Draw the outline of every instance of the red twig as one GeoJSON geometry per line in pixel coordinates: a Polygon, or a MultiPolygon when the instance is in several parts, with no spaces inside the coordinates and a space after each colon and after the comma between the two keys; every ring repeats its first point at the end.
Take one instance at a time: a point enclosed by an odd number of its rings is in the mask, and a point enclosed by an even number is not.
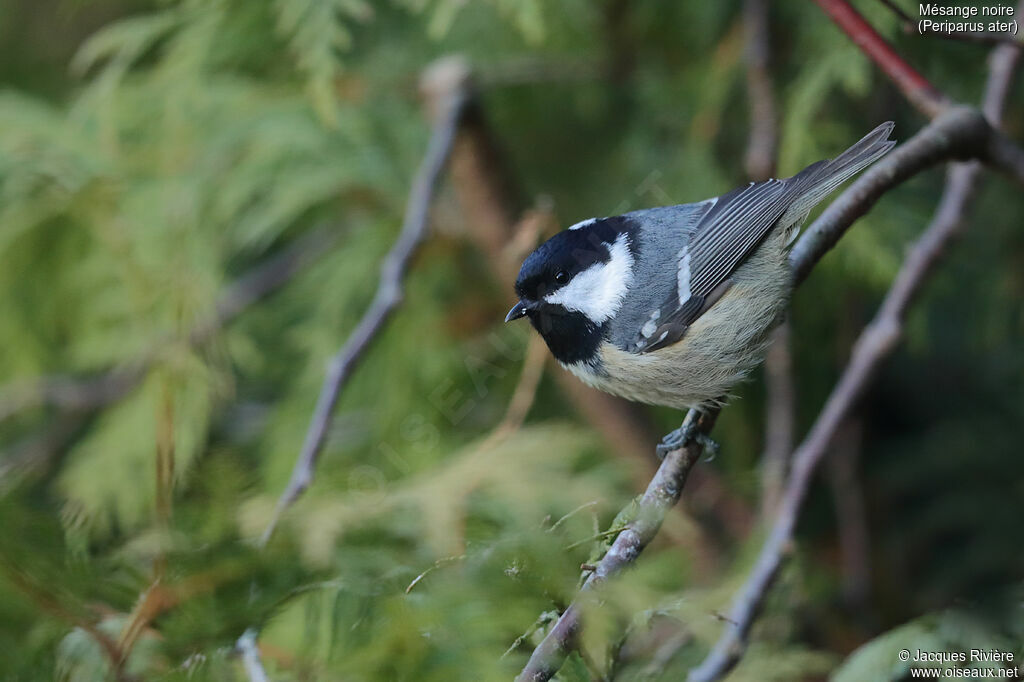
{"type": "Polygon", "coordinates": [[[876,63],[896,85],[916,108],[930,118],[937,116],[950,102],[948,98],[902,58],[882,36],[845,0],[813,0],[860,49],[876,63]]]}

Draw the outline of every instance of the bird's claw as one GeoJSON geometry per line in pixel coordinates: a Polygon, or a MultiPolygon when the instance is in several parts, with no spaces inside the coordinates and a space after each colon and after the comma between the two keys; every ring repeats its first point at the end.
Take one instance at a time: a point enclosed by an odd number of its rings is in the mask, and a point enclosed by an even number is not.
{"type": "Polygon", "coordinates": [[[663,460],[669,453],[680,448],[689,442],[694,441],[703,446],[708,455],[709,460],[714,458],[718,454],[720,447],[718,443],[707,435],[697,429],[695,423],[684,423],[683,425],[666,435],[656,447],[656,453],[659,460],[663,460]]]}

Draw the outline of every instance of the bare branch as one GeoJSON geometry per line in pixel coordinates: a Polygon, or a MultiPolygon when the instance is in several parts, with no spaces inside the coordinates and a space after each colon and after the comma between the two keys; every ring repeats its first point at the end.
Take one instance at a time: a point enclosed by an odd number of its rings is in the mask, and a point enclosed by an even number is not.
{"type": "Polygon", "coordinates": [[[452,147],[465,100],[464,80],[457,74],[446,87],[437,91],[437,117],[426,153],[412,185],[400,235],[381,265],[379,286],[370,306],[351,335],[329,363],[310,425],[290,479],[278,502],[274,515],[261,537],[261,546],[268,542],[282,514],[309,486],[332,419],[332,413],[342,388],[365,353],[403,298],[402,285],[413,255],[427,234],[429,211],[435,189],[452,147]]]}
{"type": "MultiPolygon", "coordinates": [[[[678,502],[690,471],[703,452],[703,445],[694,440],[667,455],[638,503],[634,518],[617,537],[609,550],[584,581],[581,591],[592,590],[631,564],[656,535],[667,512],[678,502]]],[[[581,625],[581,608],[577,598],[564,612],[532,654],[527,664],[517,678],[517,682],[544,682],[554,675],[573,646],[581,625]]],[[[695,427],[698,432],[705,434],[709,432],[717,417],[717,409],[706,413],[690,410],[684,423],[695,427]]]]}
{"type": "MultiPolygon", "coordinates": [[[[768,590],[777,576],[816,468],[840,427],[882,364],[901,339],[908,309],[951,242],[963,228],[965,215],[983,166],[977,162],[951,164],[941,200],[931,223],[909,251],[875,318],[862,332],[853,349],[851,359],[808,435],[793,456],[793,466],[778,515],[747,580],[734,599],[723,634],[702,663],[690,672],[689,682],[706,682],[719,679],[731,669],[743,654],[750,629],[768,590]]],[[[994,51],[985,101],[994,114],[1004,101],[1019,50],[1009,46],[1001,46],[994,51]]],[[[940,123],[942,117],[914,138],[940,123]]]]}

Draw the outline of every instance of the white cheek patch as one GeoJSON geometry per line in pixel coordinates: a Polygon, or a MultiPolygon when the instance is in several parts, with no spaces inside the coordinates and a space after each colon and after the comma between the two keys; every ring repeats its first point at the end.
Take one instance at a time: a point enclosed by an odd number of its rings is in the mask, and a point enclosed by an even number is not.
{"type": "Polygon", "coordinates": [[[560,305],[568,310],[581,312],[596,324],[601,324],[611,318],[618,310],[633,278],[633,259],[628,246],[627,235],[621,234],[609,248],[610,258],[608,262],[596,263],[578,274],[566,285],[544,298],[544,302],[560,305]]]}

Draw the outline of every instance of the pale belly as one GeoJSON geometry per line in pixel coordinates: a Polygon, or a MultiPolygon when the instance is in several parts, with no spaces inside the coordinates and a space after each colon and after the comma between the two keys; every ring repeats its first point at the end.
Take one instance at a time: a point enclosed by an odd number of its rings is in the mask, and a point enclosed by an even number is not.
{"type": "Polygon", "coordinates": [[[762,261],[742,266],[732,287],[688,329],[683,339],[671,346],[643,354],[627,352],[609,343],[603,343],[594,362],[563,365],[584,382],[603,391],[638,402],[682,409],[725,400],[737,383],[743,380],[761,361],[769,341],[769,332],[780,317],[788,301],[788,270],[775,266],[770,273],[765,273],[762,261]],[[749,265],[760,272],[742,272],[749,265]]]}

